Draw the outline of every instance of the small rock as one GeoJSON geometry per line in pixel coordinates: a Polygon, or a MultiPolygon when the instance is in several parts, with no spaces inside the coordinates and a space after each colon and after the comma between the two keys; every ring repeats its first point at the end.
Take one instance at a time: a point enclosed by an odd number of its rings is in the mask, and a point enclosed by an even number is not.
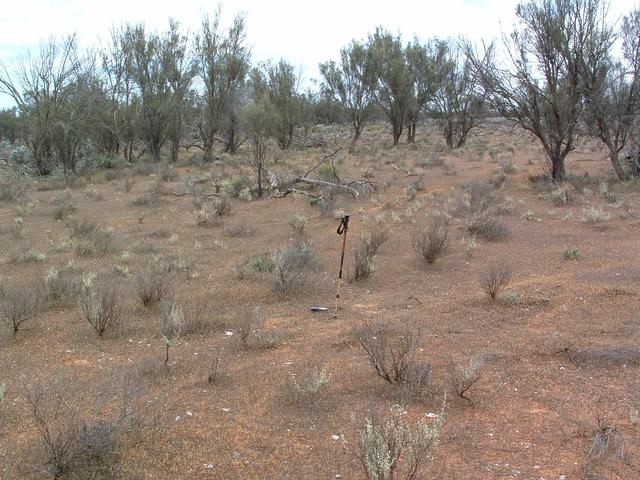
{"type": "Polygon", "coordinates": [[[181,420],[181,416],[176,416],[175,421],[175,422],[179,422],[181,420]]]}
{"type": "Polygon", "coordinates": [[[336,441],[339,440],[340,437],[338,435],[334,434],[331,437],[332,439],[336,441]]]}

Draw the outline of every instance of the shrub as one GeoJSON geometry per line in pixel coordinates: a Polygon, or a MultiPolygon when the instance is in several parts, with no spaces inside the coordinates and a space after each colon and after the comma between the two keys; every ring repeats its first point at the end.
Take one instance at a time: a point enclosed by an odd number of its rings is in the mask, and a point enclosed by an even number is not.
{"type": "Polygon", "coordinates": [[[458,397],[468,401],[472,401],[468,398],[467,393],[470,389],[481,377],[481,370],[485,364],[482,359],[474,357],[475,358],[471,358],[468,365],[459,367],[455,369],[452,379],[453,387],[455,392],[458,397]]]}
{"type": "Polygon", "coordinates": [[[17,179],[12,179],[7,176],[0,178],[0,202],[14,202],[23,196],[26,190],[26,185],[22,182],[17,179]]]}
{"type": "Polygon", "coordinates": [[[223,235],[227,237],[237,238],[242,237],[246,237],[251,236],[254,232],[252,227],[244,223],[239,224],[230,226],[226,226],[223,231],[223,235]]]}
{"type": "Polygon", "coordinates": [[[60,379],[35,382],[25,388],[24,397],[37,433],[44,472],[56,479],[72,474],[78,478],[119,478],[120,453],[152,433],[156,420],[151,418],[138,383],[126,375],[114,375],[107,387],[101,387],[98,394],[87,399],[87,392],[80,391],[75,382],[65,382],[60,379]],[[87,408],[81,409],[83,402],[87,408]]]}
{"type": "Polygon", "coordinates": [[[357,433],[355,454],[361,464],[367,479],[384,480],[392,480],[400,478],[406,480],[420,478],[420,472],[428,459],[430,453],[437,443],[444,418],[444,404],[442,410],[433,425],[427,424],[426,420],[422,419],[414,423],[409,420],[407,412],[395,405],[388,414],[384,415],[373,413],[367,415],[357,433]]]}
{"type": "Polygon", "coordinates": [[[56,206],[53,215],[55,220],[62,220],[68,217],[72,213],[76,210],[75,202],[72,197],[70,192],[67,190],[65,194],[61,196],[54,199],[52,203],[56,206]]]}
{"type": "Polygon", "coordinates": [[[600,208],[590,206],[583,210],[583,214],[582,221],[587,224],[593,225],[600,224],[609,220],[611,215],[604,211],[600,208]]]}
{"type": "Polygon", "coordinates": [[[20,282],[3,288],[3,294],[0,298],[0,319],[11,331],[14,335],[36,316],[40,309],[42,294],[41,286],[40,282],[20,282]]]}
{"type": "Polygon", "coordinates": [[[239,197],[242,192],[248,189],[250,190],[252,187],[252,182],[250,178],[246,176],[237,176],[228,181],[225,181],[222,185],[222,190],[228,195],[233,198],[239,197]]]}
{"type": "Polygon", "coordinates": [[[213,202],[213,211],[216,216],[221,216],[225,215],[229,213],[231,209],[231,204],[229,198],[223,195],[215,198],[213,202]]]}
{"type": "Polygon", "coordinates": [[[466,186],[463,190],[455,195],[451,203],[451,211],[454,215],[462,218],[469,233],[479,236],[488,240],[499,240],[504,238],[509,232],[497,216],[502,204],[502,200],[489,185],[483,182],[475,181],[466,186]]]}
{"type": "Polygon", "coordinates": [[[159,172],[160,178],[161,178],[163,182],[168,182],[173,181],[177,178],[178,174],[174,168],[167,164],[162,164],[160,167],[159,172]]]}
{"type": "Polygon", "coordinates": [[[322,388],[329,383],[331,376],[325,368],[319,369],[315,366],[311,371],[306,373],[299,379],[293,374],[289,375],[285,388],[286,394],[290,402],[295,403],[302,403],[310,400],[317,395],[322,388]]]}
{"type": "Polygon", "coordinates": [[[350,280],[355,281],[363,280],[368,278],[373,269],[375,257],[380,246],[388,240],[389,236],[388,232],[384,230],[376,230],[372,232],[367,232],[362,235],[359,242],[355,248],[353,270],[350,280]]]}
{"type": "Polygon", "coordinates": [[[290,220],[289,224],[294,233],[299,236],[302,236],[306,227],[308,223],[306,217],[302,216],[296,216],[290,220]]]}
{"type": "Polygon", "coordinates": [[[597,420],[597,427],[592,438],[592,444],[587,454],[588,459],[596,459],[606,455],[612,450],[616,450],[618,455],[622,457],[624,450],[624,435],[618,430],[616,426],[608,423],[604,417],[598,415],[597,420]]]}
{"type": "Polygon", "coordinates": [[[168,368],[169,362],[169,354],[170,348],[176,344],[182,332],[184,324],[184,313],[181,307],[177,304],[173,302],[165,302],[162,307],[160,318],[160,331],[165,348],[165,353],[164,366],[168,368]]]}
{"type": "Polygon", "coordinates": [[[47,273],[43,282],[47,301],[49,305],[57,305],[72,304],[80,288],[80,281],[73,265],[69,264],[65,266],[51,268],[47,273]]]}
{"type": "Polygon", "coordinates": [[[550,197],[552,204],[557,207],[565,206],[573,203],[574,199],[568,187],[566,186],[560,186],[552,190],[550,197]]]}
{"type": "Polygon", "coordinates": [[[507,264],[497,264],[490,267],[481,275],[481,283],[485,291],[494,302],[500,293],[506,289],[512,277],[512,270],[507,264]]]}
{"type": "Polygon", "coordinates": [[[72,220],[69,224],[71,228],[71,238],[89,238],[98,227],[96,223],[88,219],[84,218],[79,221],[72,220]]]}
{"type": "Polygon", "coordinates": [[[291,247],[282,249],[275,252],[270,256],[273,263],[273,268],[270,272],[274,280],[274,287],[277,292],[284,294],[290,293],[304,283],[306,279],[306,274],[315,266],[315,254],[311,247],[305,243],[300,243],[291,247]]]}
{"type": "Polygon", "coordinates": [[[237,340],[243,348],[256,349],[268,349],[273,347],[278,343],[280,339],[278,335],[273,333],[266,333],[261,330],[263,322],[260,306],[252,310],[246,309],[240,311],[236,314],[233,327],[237,340]]]}
{"type": "Polygon", "coordinates": [[[413,238],[413,248],[422,260],[429,264],[434,264],[436,260],[447,253],[450,245],[447,228],[441,217],[435,217],[430,222],[426,228],[420,228],[415,230],[413,238]]]}
{"type": "Polygon", "coordinates": [[[24,247],[12,257],[12,262],[17,263],[36,263],[43,262],[46,258],[46,254],[32,247],[24,247]]]}
{"type": "Polygon", "coordinates": [[[112,228],[104,228],[98,227],[86,236],[85,241],[77,244],[76,243],[75,250],[76,255],[81,256],[101,255],[112,252],[115,248],[112,228]]]}
{"type": "Polygon", "coordinates": [[[399,387],[401,395],[408,397],[417,396],[425,392],[429,382],[430,364],[417,362],[415,354],[420,338],[420,333],[414,324],[405,324],[400,332],[394,331],[388,321],[384,320],[372,324],[365,320],[355,332],[359,343],[365,352],[372,366],[380,377],[395,387],[399,387]]]}
{"type": "Polygon", "coordinates": [[[84,318],[89,322],[96,332],[99,337],[103,337],[106,333],[112,333],[121,326],[125,313],[122,298],[122,294],[114,281],[108,282],[97,282],[95,273],[91,272],[82,275],[82,285],[79,295],[79,305],[80,311],[84,318]]]}
{"type": "Polygon", "coordinates": [[[568,249],[563,252],[563,256],[565,260],[579,260],[582,256],[580,251],[576,248],[571,248],[569,249],[568,249]]]}
{"type": "Polygon", "coordinates": [[[170,293],[170,282],[168,276],[158,269],[154,268],[149,268],[137,274],[136,281],[136,291],[137,297],[141,304],[150,309],[154,307],[170,293]]]}

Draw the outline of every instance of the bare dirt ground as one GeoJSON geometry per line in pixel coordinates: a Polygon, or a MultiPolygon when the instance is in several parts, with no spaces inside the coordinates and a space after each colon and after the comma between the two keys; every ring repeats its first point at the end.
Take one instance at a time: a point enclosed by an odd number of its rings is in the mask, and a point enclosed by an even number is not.
{"type": "MultiPolygon", "coordinates": [[[[12,203],[0,203],[0,276],[5,284],[46,276],[49,269],[73,261],[77,270],[112,274],[117,265],[129,317],[121,332],[100,340],[74,306],[47,309],[15,337],[5,328],[0,337],[0,380],[8,389],[0,410],[0,479],[39,478],[42,466],[36,430],[22,392],[34,382],[64,378],[83,406],[113,369],[125,367],[138,372],[148,406],[161,425],[151,436],[122,453],[123,478],[308,479],[365,478],[351,451],[356,428],[353,418],[368,408],[384,409],[397,402],[392,388],[376,375],[351,331],[363,319],[387,318],[395,324],[416,321],[422,333],[419,355],[432,364],[432,395],[407,406],[414,418],[440,410],[445,392],[447,396],[442,434],[421,479],[640,479],[640,432],[634,412],[640,407],[640,323],[637,312],[640,275],[640,224],[631,214],[640,213],[640,186],[611,182],[611,167],[595,141],[586,141],[568,158],[567,171],[577,178],[569,186],[573,201],[563,206],[553,205],[549,186],[536,187],[527,177],[540,174],[541,149],[524,133],[497,123],[473,133],[465,151],[445,153],[435,132],[418,131],[418,146],[392,149],[384,126],[373,126],[366,131],[356,155],[341,152],[338,167],[344,179],[368,175],[379,191],[355,200],[339,195],[335,206],[352,214],[347,245],[347,271],[352,267],[352,248],[362,231],[387,228],[391,237],[376,256],[376,269],[368,280],[344,284],[340,317],[309,312],[312,305],[333,305],[341,239],[336,234],[337,221],[302,197],[231,200],[231,211],[209,228],[198,227],[191,197],[163,194],[159,208],[138,207],[132,202],[158,181],[158,175],[134,175],[135,185],[126,193],[123,173],[109,181],[99,172],[69,190],[76,207],[69,219],[89,219],[113,230],[116,250],[102,255],[79,255],[70,238],[69,220],[54,221],[52,200],[65,192],[32,185],[26,196],[36,202],[24,219],[21,236],[9,233],[18,214],[12,203]],[[465,226],[457,219],[450,220],[451,251],[431,267],[418,261],[410,240],[413,231],[432,211],[445,211],[454,188],[472,180],[490,180],[507,160],[516,165],[499,190],[510,206],[502,213],[509,237],[496,243],[479,239],[471,257],[467,255],[465,226]],[[136,275],[149,264],[170,261],[175,265],[171,298],[185,307],[207,300],[209,326],[182,336],[172,348],[169,370],[162,369],[165,348],[157,328],[158,311],[147,311],[135,300],[136,275]],[[285,298],[274,293],[272,283],[258,274],[240,277],[236,269],[250,258],[293,243],[290,220],[298,214],[307,218],[306,237],[318,255],[319,266],[300,290],[285,298]],[[277,344],[267,349],[243,349],[231,333],[238,310],[260,306],[265,330],[279,336],[277,344]],[[285,387],[290,374],[299,374],[325,366],[331,381],[309,403],[289,403],[285,387]],[[479,283],[481,273],[496,262],[507,262],[513,269],[509,300],[490,301],[479,283]],[[485,359],[482,377],[469,391],[470,403],[451,393],[451,370],[475,355],[485,359]],[[618,433],[607,452],[597,456],[591,451],[599,419],[618,433]],[[47,255],[43,260],[28,262],[14,260],[28,246],[47,255]],[[590,206],[610,215],[596,225],[582,221],[590,206]],[[208,385],[206,372],[216,357],[221,358],[217,381],[208,385]],[[404,190],[421,176],[424,186],[411,201],[404,190]],[[570,248],[580,251],[579,260],[566,260],[562,254],[570,248]],[[425,165],[435,151],[445,165],[425,165]]],[[[227,158],[227,165],[176,167],[177,177],[161,184],[167,191],[184,192],[187,174],[225,179],[239,173],[240,156],[227,158]]],[[[274,170],[303,171],[332,149],[328,147],[283,153],[274,170]]]]}

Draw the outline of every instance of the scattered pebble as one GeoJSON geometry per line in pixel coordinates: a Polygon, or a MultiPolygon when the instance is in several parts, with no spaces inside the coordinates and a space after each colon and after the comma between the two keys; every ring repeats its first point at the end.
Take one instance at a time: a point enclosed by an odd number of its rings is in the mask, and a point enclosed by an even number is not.
{"type": "Polygon", "coordinates": [[[336,441],[339,440],[340,437],[338,435],[334,434],[331,437],[332,439],[336,441]]]}

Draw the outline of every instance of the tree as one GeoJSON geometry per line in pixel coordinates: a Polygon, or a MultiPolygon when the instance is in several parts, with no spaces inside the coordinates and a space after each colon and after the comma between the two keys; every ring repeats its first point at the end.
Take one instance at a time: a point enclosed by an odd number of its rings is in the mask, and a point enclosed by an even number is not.
{"type": "Polygon", "coordinates": [[[433,41],[428,44],[421,44],[416,37],[413,42],[407,45],[404,52],[405,57],[410,76],[409,102],[406,114],[407,138],[408,143],[415,143],[417,123],[423,110],[428,102],[431,100],[435,92],[437,84],[436,67],[438,64],[434,49],[435,45],[433,41]]]}
{"type": "Polygon", "coordinates": [[[198,121],[198,135],[203,144],[204,158],[207,162],[212,160],[213,145],[219,132],[224,129],[226,135],[225,150],[235,151],[237,147],[238,120],[244,86],[250,63],[250,52],[246,44],[246,28],[244,16],[238,15],[224,37],[219,31],[219,10],[211,21],[207,16],[203,19],[200,33],[196,36],[196,63],[199,77],[203,83],[204,91],[202,98],[202,111],[198,121]]]}
{"type": "Polygon", "coordinates": [[[491,105],[502,115],[536,136],[542,144],[548,158],[550,174],[555,181],[565,179],[565,158],[574,148],[578,134],[577,127],[583,108],[583,84],[580,73],[584,50],[583,45],[593,30],[598,19],[595,12],[601,8],[598,0],[531,0],[519,5],[516,11],[520,26],[509,36],[503,36],[504,54],[496,55],[494,45],[489,46],[481,56],[467,44],[466,51],[476,74],[487,94],[491,105]]]}
{"type": "Polygon", "coordinates": [[[464,145],[469,131],[475,126],[484,107],[484,99],[482,93],[478,91],[477,80],[470,63],[458,46],[452,41],[439,41],[436,48],[437,52],[436,60],[437,70],[436,89],[428,108],[429,112],[436,120],[443,134],[448,148],[459,148],[464,145]]]}
{"type": "Polygon", "coordinates": [[[143,25],[128,27],[125,32],[126,40],[131,50],[131,75],[140,98],[140,123],[142,136],[155,160],[159,161],[161,157],[161,149],[169,138],[172,143],[172,160],[176,159],[177,149],[182,131],[182,122],[185,111],[185,102],[189,88],[195,72],[188,51],[188,37],[180,33],[178,23],[174,20],[170,20],[168,30],[161,35],[147,33],[143,25]]]}
{"type": "Polygon", "coordinates": [[[616,38],[611,27],[602,21],[585,43],[585,55],[582,72],[585,84],[587,121],[595,134],[607,147],[612,164],[618,177],[623,180],[638,174],[637,169],[629,170],[620,162],[620,154],[630,142],[637,119],[640,106],[640,10],[636,9],[629,15],[623,18],[621,31],[622,43],[622,57],[620,61],[613,59],[609,52],[616,38]]]}
{"type": "Polygon", "coordinates": [[[34,58],[29,55],[18,60],[15,68],[11,70],[5,65],[0,65],[0,92],[8,94],[16,104],[21,117],[25,119],[26,141],[32,152],[36,167],[41,175],[45,175],[51,172],[57,162],[54,149],[54,131],[64,119],[59,116],[70,111],[65,112],[63,106],[68,99],[68,95],[73,91],[72,85],[76,82],[80,67],[75,36],[70,36],[60,42],[52,39],[41,45],[38,55],[34,58]]]}
{"type": "Polygon", "coordinates": [[[98,141],[106,151],[118,153],[122,146],[124,158],[128,161],[132,161],[133,151],[133,144],[137,137],[136,119],[138,114],[138,100],[135,95],[132,73],[132,50],[127,40],[130,34],[130,27],[123,27],[119,29],[113,28],[111,32],[109,45],[100,52],[101,69],[104,97],[97,113],[95,121],[98,128],[98,141]]]}
{"type": "Polygon", "coordinates": [[[267,165],[270,159],[270,138],[273,133],[273,127],[276,123],[277,118],[272,105],[268,99],[263,97],[249,106],[245,115],[246,130],[249,142],[249,148],[248,163],[254,171],[256,175],[257,185],[257,193],[260,198],[263,194],[263,183],[267,165]]]}
{"type": "Polygon", "coordinates": [[[373,89],[375,79],[369,53],[366,46],[362,42],[353,41],[349,46],[340,50],[340,63],[336,64],[333,60],[319,65],[320,71],[323,78],[321,90],[324,97],[342,105],[354,131],[349,152],[353,154],[357,142],[361,135],[366,121],[371,113],[373,89]]]}
{"type": "Polygon", "coordinates": [[[294,66],[282,59],[276,64],[269,62],[263,64],[261,70],[254,69],[252,79],[254,94],[254,98],[260,97],[263,92],[267,95],[274,109],[276,116],[276,138],[280,148],[287,149],[291,146],[295,127],[301,123],[304,111],[302,99],[299,89],[300,77],[296,72],[294,66]]]}
{"type": "Polygon", "coordinates": [[[374,91],[374,97],[377,104],[383,111],[391,124],[394,146],[399,145],[399,139],[402,134],[409,109],[411,105],[412,79],[410,70],[405,60],[403,45],[400,36],[395,36],[379,27],[374,34],[369,37],[368,47],[371,53],[376,80],[374,91]]]}
{"type": "Polygon", "coordinates": [[[13,108],[0,109],[0,141],[8,140],[11,144],[15,143],[19,136],[21,131],[21,126],[20,124],[21,120],[18,116],[16,107],[11,107],[13,108]]]}

